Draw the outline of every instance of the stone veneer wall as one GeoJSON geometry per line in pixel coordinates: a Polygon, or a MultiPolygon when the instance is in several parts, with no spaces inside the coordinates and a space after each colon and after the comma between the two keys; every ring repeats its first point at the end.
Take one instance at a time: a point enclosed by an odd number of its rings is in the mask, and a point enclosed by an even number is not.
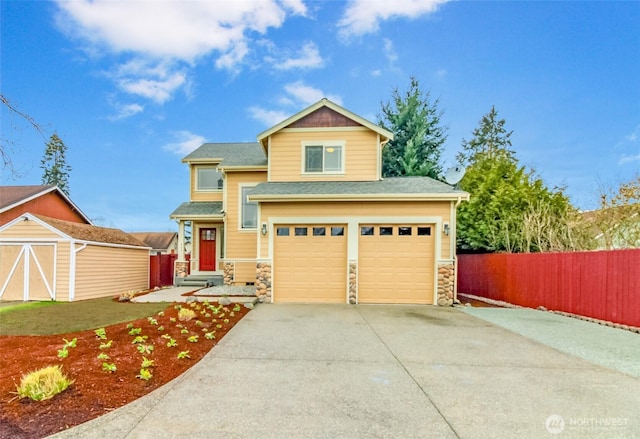
{"type": "Polygon", "coordinates": [[[234,281],[235,271],[235,263],[231,262],[224,262],[223,267],[223,273],[224,285],[232,285],[234,281]]]}
{"type": "Polygon", "coordinates": [[[455,268],[453,263],[445,263],[438,266],[437,285],[438,298],[437,303],[438,306],[452,306],[454,299],[454,290],[455,268]]]}
{"type": "Polygon", "coordinates": [[[356,304],[357,300],[357,261],[350,261],[349,264],[349,304],[356,304]]]}
{"type": "Polygon", "coordinates": [[[270,302],[271,298],[271,263],[259,262],[256,269],[256,296],[259,298],[260,302],[270,302]]]}
{"type": "Polygon", "coordinates": [[[187,261],[176,261],[175,264],[175,269],[174,276],[177,278],[182,278],[187,276],[189,272],[189,262],[187,261]]]}

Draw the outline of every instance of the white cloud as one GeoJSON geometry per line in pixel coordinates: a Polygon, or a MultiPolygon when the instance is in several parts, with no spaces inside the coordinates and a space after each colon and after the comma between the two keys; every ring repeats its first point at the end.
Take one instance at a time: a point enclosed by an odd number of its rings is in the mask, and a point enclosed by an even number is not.
{"type": "Polygon", "coordinates": [[[163,149],[165,150],[181,156],[189,154],[200,146],[205,143],[205,139],[203,136],[197,135],[186,130],[180,130],[182,131],[173,132],[172,134],[176,141],[172,143],[164,144],[163,149]]]}
{"type": "Polygon", "coordinates": [[[625,140],[629,141],[630,142],[636,142],[639,140],[640,136],[640,125],[638,125],[632,133],[626,136],[625,135],[625,140]]]}
{"type": "Polygon", "coordinates": [[[251,117],[263,123],[267,126],[273,126],[281,122],[291,116],[291,114],[287,112],[279,110],[269,110],[259,107],[254,106],[247,109],[251,117]]]}
{"type": "Polygon", "coordinates": [[[297,81],[284,86],[285,95],[277,99],[280,106],[291,107],[295,107],[295,111],[279,109],[266,109],[257,106],[253,106],[248,109],[249,114],[255,119],[262,122],[268,126],[276,125],[297,112],[325,97],[341,106],[342,102],[341,96],[327,94],[317,88],[308,85],[301,81],[297,81]]]}
{"type": "Polygon", "coordinates": [[[294,56],[285,56],[281,59],[270,57],[265,58],[266,61],[273,65],[274,68],[278,70],[307,69],[311,69],[322,68],[325,63],[324,59],[320,55],[319,50],[316,44],[312,42],[307,42],[294,56]]]}
{"type": "Polygon", "coordinates": [[[618,162],[618,165],[622,165],[638,161],[640,162],[640,154],[634,155],[628,155],[624,154],[620,159],[618,162]]]}
{"type": "Polygon", "coordinates": [[[302,104],[306,106],[310,105],[325,97],[341,106],[342,101],[341,97],[334,95],[329,95],[317,88],[307,85],[302,81],[296,81],[296,82],[285,85],[284,90],[293,98],[294,102],[302,104]]]}
{"type": "Polygon", "coordinates": [[[446,69],[442,68],[440,69],[438,69],[435,73],[436,78],[441,79],[445,78],[447,74],[448,73],[446,69]]]}
{"type": "Polygon", "coordinates": [[[112,103],[116,110],[116,113],[108,117],[109,120],[114,121],[121,120],[127,118],[144,111],[144,107],[141,105],[136,103],[130,104],[126,104],[112,103]]]}
{"type": "Polygon", "coordinates": [[[393,1],[385,0],[350,0],[341,19],[339,20],[338,25],[341,37],[361,36],[368,33],[373,33],[377,32],[381,21],[399,18],[409,18],[411,19],[435,12],[441,4],[451,0],[397,0],[393,1]]]}
{"type": "Polygon", "coordinates": [[[160,102],[166,101],[177,88],[187,85],[185,69],[192,66],[206,56],[216,56],[215,64],[217,68],[236,71],[250,51],[253,35],[266,33],[270,28],[279,28],[290,15],[306,16],[307,10],[302,0],[250,0],[221,2],[217,1],[193,1],[171,0],[156,1],[138,0],[121,1],[103,0],[56,0],[59,10],[56,18],[59,28],[71,37],[78,39],[88,50],[125,56],[133,61],[126,64],[143,63],[147,71],[132,78],[126,75],[115,78],[118,85],[125,91],[160,102]],[[154,65],[165,70],[164,75],[153,74],[154,65]]]}

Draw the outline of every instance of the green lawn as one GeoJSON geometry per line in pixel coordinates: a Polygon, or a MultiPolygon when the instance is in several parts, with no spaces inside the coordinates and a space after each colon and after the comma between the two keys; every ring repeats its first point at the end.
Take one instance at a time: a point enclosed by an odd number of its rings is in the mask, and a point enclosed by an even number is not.
{"type": "Polygon", "coordinates": [[[61,334],[108,326],[114,324],[138,319],[153,315],[167,307],[169,303],[131,303],[114,301],[111,297],[67,303],[63,302],[37,302],[12,305],[0,308],[0,336],[11,335],[46,335],[61,334]]]}

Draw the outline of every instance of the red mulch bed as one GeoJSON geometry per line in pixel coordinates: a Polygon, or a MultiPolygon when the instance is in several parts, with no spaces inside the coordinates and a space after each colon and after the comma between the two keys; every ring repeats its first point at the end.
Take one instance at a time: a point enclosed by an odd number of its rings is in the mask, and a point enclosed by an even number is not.
{"type": "MultiPolygon", "coordinates": [[[[107,340],[100,340],[92,330],[75,333],[50,336],[0,336],[0,438],[41,438],[69,428],[100,416],[137,399],[177,377],[201,359],[249,310],[243,307],[232,316],[233,304],[215,315],[209,310],[210,318],[197,312],[197,317],[187,322],[178,321],[178,312],[172,303],[164,312],[164,316],[156,315],[157,325],[152,325],[146,318],[132,322],[134,328],[142,328],[141,335],[149,336],[145,344],[154,346],[152,353],[143,355],[155,362],[155,366],[150,368],[154,376],[148,381],[135,377],[139,374],[143,354],[138,351],[126,323],[105,327],[107,340]],[[36,402],[27,398],[19,399],[16,394],[16,386],[24,374],[43,367],[61,364],[63,372],[74,381],[70,388],[48,400],[36,402]],[[111,357],[107,362],[115,363],[117,369],[113,374],[102,370],[102,362],[97,357],[102,351],[111,357]],[[68,349],[68,358],[58,358],[58,351],[64,345],[63,338],[69,340],[77,337],[77,347],[68,349]],[[163,334],[169,334],[177,343],[177,347],[168,347],[163,334]],[[178,352],[189,350],[189,359],[177,359],[178,352]],[[210,332],[215,331],[215,339],[207,340],[203,328],[210,332]],[[111,348],[99,349],[100,343],[112,340],[111,348]],[[198,334],[198,342],[188,342],[187,337],[198,334]],[[177,324],[182,324],[190,332],[183,334],[177,324]],[[201,327],[196,324],[197,318],[201,321],[201,327]],[[158,330],[158,326],[165,326],[163,331],[158,330]]],[[[183,307],[192,309],[189,304],[182,304],[183,307]]]]}

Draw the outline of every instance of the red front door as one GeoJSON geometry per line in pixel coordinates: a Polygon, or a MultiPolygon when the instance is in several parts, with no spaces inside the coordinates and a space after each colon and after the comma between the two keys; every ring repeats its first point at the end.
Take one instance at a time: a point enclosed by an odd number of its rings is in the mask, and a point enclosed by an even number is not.
{"type": "Polygon", "coordinates": [[[216,259],[215,261],[216,253],[216,229],[210,228],[200,229],[199,251],[200,271],[215,271],[216,267],[216,259]]]}

